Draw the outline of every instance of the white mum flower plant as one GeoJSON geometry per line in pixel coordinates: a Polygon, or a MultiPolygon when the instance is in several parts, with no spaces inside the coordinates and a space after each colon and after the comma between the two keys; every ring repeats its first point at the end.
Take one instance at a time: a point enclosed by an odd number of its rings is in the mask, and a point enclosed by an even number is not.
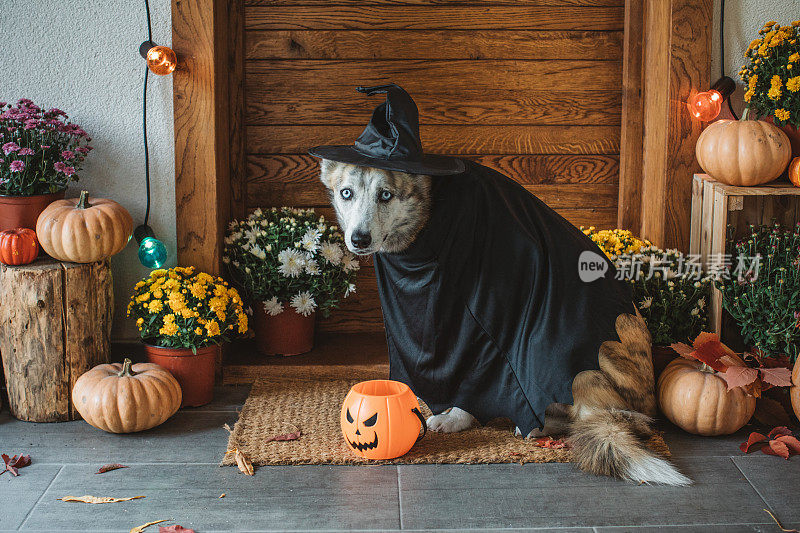
{"type": "Polygon", "coordinates": [[[305,317],[318,310],[326,316],[339,305],[341,299],[355,292],[356,271],[360,268],[358,260],[344,245],[343,237],[337,226],[327,224],[323,216],[317,216],[313,209],[284,208],[257,209],[246,219],[230,223],[225,241],[223,260],[235,285],[245,294],[252,305],[260,305],[268,315],[274,316],[290,309],[305,317]]]}

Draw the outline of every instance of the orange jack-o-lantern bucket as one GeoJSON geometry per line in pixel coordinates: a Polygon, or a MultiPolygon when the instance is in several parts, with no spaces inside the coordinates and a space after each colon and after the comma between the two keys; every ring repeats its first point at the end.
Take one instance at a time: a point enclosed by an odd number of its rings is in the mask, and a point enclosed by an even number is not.
{"type": "Polygon", "coordinates": [[[392,459],[403,455],[411,449],[417,440],[423,437],[427,431],[425,420],[421,413],[416,397],[408,386],[400,382],[389,380],[372,380],[355,384],[348,393],[343,404],[340,418],[343,435],[348,446],[354,453],[365,458],[379,460],[392,459]],[[420,428],[424,432],[420,436],[420,428]]]}

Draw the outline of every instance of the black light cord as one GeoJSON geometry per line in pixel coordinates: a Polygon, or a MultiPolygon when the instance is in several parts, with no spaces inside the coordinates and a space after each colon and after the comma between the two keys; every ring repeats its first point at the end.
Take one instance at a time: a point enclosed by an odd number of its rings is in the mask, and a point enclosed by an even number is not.
{"type": "Polygon", "coordinates": [[[143,119],[142,123],[145,166],[146,201],[146,210],[144,220],[144,226],[148,225],[150,211],[151,197],[149,167],[149,155],[147,135],[147,91],[149,72],[149,68],[145,66],[143,89],[143,119]]]}
{"type": "MultiPolygon", "coordinates": [[[[720,78],[725,78],[725,48],[724,27],[725,5],[725,0],[720,0],[720,18],[719,29],[720,63],[720,69],[721,73],[720,78]]],[[[729,110],[734,119],[738,120],[738,116],[733,109],[730,96],[730,94],[726,99],[729,110]]]]}
{"type": "MultiPolygon", "coordinates": [[[[149,72],[149,67],[145,65],[144,81],[143,86],[143,105],[142,112],[143,120],[142,120],[145,167],[146,201],[146,210],[144,220],[144,225],[148,226],[151,202],[150,177],[149,172],[149,155],[147,135],[147,91],[149,72]]],[[[149,5],[149,1],[145,0],[146,15],[147,19],[148,42],[152,42],[152,31],[150,10],[149,5]]]]}

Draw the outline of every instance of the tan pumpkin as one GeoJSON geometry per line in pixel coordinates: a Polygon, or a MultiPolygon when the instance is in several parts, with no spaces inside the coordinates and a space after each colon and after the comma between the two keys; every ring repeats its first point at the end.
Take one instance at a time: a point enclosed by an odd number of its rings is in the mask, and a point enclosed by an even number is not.
{"type": "Polygon", "coordinates": [[[792,373],[792,385],[790,388],[790,397],[793,410],[797,418],[800,419],[800,357],[795,362],[792,373]]]}
{"type": "Polygon", "coordinates": [[[710,124],[701,134],[696,143],[696,155],[698,162],[705,172],[717,181],[730,185],[745,186],[756,186],[776,179],[786,168],[791,157],[791,147],[787,135],[777,127],[767,122],[759,120],[719,120],[710,124]]]}
{"type": "Polygon", "coordinates": [[[748,394],[739,386],[727,392],[727,384],[722,378],[716,375],[700,362],[682,358],[678,358],[670,363],[663,371],[658,381],[657,390],[659,405],[664,415],[676,425],[690,433],[706,436],[726,435],[736,432],[750,420],[756,408],[756,399],[748,394]]]}
{"type": "Polygon", "coordinates": [[[89,199],[88,191],[82,191],[79,199],[66,199],[53,202],[40,214],[36,226],[36,231],[40,244],[46,253],[58,260],[85,263],[100,261],[120,252],[129,241],[133,231],[133,221],[128,211],[114,200],[98,198],[89,199]]]}
{"type": "Polygon", "coordinates": [[[158,426],[174,414],[180,406],[182,398],[182,391],[176,379],[163,367],[149,363],[131,364],[130,359],[125,359],[123,364],[116,363],[98,365],[80,376],[72,389],[72,398],[74,406],[87,423],[102,430],[113,433],[131,433],[145,430],[158,426]]]}

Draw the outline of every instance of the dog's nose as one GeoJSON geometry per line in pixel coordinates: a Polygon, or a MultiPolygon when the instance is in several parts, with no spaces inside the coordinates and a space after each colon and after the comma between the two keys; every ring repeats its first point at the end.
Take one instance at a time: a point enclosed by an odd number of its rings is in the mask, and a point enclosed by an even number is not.
{"type": "Polygon", "coordinates": [[[351,237],[351,241],[354,247],[360,249],[364,249],[370,246],[372,241],[370,233],[366,232],[354,232],[351,237]]]}

